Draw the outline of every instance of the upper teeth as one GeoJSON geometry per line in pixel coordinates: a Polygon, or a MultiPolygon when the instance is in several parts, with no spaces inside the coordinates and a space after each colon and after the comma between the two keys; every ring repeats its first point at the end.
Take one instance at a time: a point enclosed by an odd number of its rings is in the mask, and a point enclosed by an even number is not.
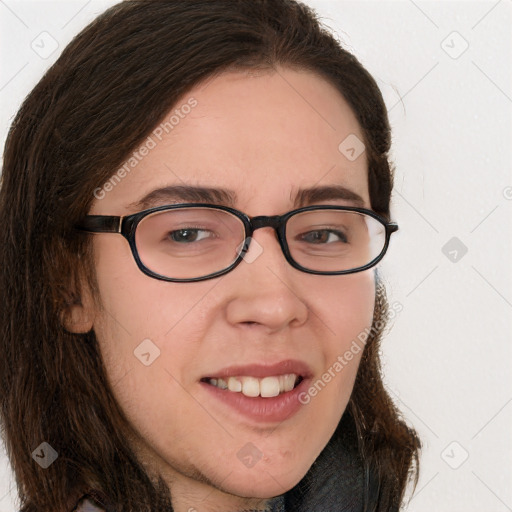
{"type": "Polygon", "coordinates": [[[285,374],[285,375],[265,377],[261,379],[248,376],[242,376],[230,377],[226,380],[219,378],[218,379],[212,378],[208,380],[209,383],[222,389],[228,389],[234,392],[240,392],[246,396],[251,397],[273,397],[278,395],[283,392],[292,391],[298,377],[296,374],[285,374]]]}

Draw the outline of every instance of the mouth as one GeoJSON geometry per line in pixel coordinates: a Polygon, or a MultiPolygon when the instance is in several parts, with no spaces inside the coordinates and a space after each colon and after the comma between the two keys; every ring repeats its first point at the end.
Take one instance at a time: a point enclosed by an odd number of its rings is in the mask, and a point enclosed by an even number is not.
{"type": "Polygon", "coordinates": [[[313,372],[307,363],[296,359],[286,359],[272,364],[258,363],[230,366],[216,371],[201,378],[201,382],[225,392],[229,391],[228,395],[236,394],[251,398],[264,398],[268,399],[282,395],[286,395],[295,390],[305,380],[313,376],[313,372]]]}
{"type": "Polygon", "coordinates": [[[240,393],[248,397],[261,397],[266,398],[275,397],[293,390],[304,380],[304,376],[296,373],[288,373],[286,374],[266,376],[262,378],[246,375],[229,376],[225,378],[205,377],[201,379],[201,381],[223,390],[227,390],[234,393],[240,393]]]}
{"type": "Polygon", "coordinates": [[[301,396],[306,394],[314,375],[309,366],[304,362],[289,359],[271,365],[265,364],[256,364],[231,366],[211,373],[201,378],[199,383],[207,394],[208,398],[225,410],[234,411],[236,422],[241,416],[246,421],[268,424],[279,424],[294,417],[304,406],[301,396]]]}

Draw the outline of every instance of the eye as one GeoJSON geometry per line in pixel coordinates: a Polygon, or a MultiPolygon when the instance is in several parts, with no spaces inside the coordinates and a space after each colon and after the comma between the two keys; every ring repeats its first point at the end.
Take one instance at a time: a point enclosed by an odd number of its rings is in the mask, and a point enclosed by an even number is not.
{"type": "Polygon", "coordinates": [[[167,238],[174,242],[181,243],[196,242],[211,236],[207,233],[211,233],[210,231],[198,228],[183,228],[181,229],[168,232],[167,238]],[[204,235],[199,235],[200,233],[204,233],[204,235]]]}
{"type": "Polygon", "coordinates": [[[309,243],[318,244],[325,244],[340,241],[343,243],[349,243],[345,235],[342,231],[336,230],[325,229],[321,230],[317,230],[311,231],[301,236],[300,239],[309,243]]]}

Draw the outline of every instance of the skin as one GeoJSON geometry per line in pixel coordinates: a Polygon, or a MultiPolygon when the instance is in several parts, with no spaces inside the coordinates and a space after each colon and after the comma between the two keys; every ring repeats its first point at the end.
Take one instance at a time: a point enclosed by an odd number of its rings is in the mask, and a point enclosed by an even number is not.
{"type": "MultiPolygon", "coordinates": [[[[112,389],[134,432],[130,441],[149,471],[161,473],[171,486],[174,507],[177,512],[228,511],[263,508],[267,499],[285,493],[302,479],[331,437],[349,401],[360,359],[361,352],[296,414],[278,425],[254,422],[212,399],[199,384],[199,379],[231,364],[272,363],[290,357],[308,362],[317,380],[348,348],[358,334],[371,326],[374,304],[374,275],[372,270],[344,276],[320,276],[300,272],[286,262],[272,228],[256,230],[254,238],[264,251],[250,263],[244,262],[224,276],[196,283],[170,283],[147,277],[137,268],[126,240],[116,233],[92,236],[101,306],[95,305],[88,290],[83,291],[82,305],[75,307],[68,329],[76,332],[95,329],[112,389]],[[160,357],[146,367],[134,356],[135,348],[147,337],[160,349],[160,357]],[[263,454],[261,460],[249,469],[238,459],[237,452],[250,442],[263,454]]],[[[238,197],[235,207],[251,216],[281,214],[293,209],[290,196],[297,188],[333,184],[346,186],[363,197],[365,207],[370,208],[365,154],[350,162],[337,148],[350,133],[363,139],[360,125],[339,92],[325,80],[310,72],[279,68],[277,72],[229,72],[209,79],[189,92],[178,105],[194,96],[198,104],[127,176],[100,200],[95,199],[89,214],[126,215],[137,211],[128,206],[156,187],[183,183],[233,189],[238,197]]],[[[347,200],[329,200],[321,204],[351,205],[347,200]]]]}

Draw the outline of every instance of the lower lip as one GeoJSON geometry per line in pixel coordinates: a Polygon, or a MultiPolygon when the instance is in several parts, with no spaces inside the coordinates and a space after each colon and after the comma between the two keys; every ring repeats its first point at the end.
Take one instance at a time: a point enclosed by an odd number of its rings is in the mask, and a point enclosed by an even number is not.
{"type": "Polygon", "coordinates": [[[254,421],[263,422],[282,422],[290,418],[296,414],[304,404],[299,401],[299,395],[307,390],[309,379],[304,378],[293,390],[282,393],[275,397],[248,397],[240,392],[233,392],[226,389],[221,389],[205,382],[199,382],[212,396],[223,402],[245,416],[254,421]]]}

